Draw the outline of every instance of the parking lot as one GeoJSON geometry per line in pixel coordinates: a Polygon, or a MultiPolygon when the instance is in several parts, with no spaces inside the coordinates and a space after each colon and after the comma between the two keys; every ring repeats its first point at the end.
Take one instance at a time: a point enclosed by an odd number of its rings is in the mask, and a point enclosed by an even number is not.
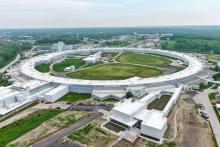
{"type": "Polygon", "coordinates": [[[109,111],[113,108],[113,105],[111,104],[90,104],[80,103],[78,104],[72,104],[69,108],[69,110],[74,111],[96,111],[100,109],[103,109],[109,111]]]}

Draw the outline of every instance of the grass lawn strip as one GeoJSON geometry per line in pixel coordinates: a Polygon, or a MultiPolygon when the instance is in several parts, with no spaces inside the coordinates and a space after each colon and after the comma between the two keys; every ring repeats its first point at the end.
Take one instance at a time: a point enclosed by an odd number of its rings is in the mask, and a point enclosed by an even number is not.
{"type": "Polygon", "coordinates": [[[21,136],[34,129],[40,125],[44,122],[53,117],[64,111],[62,110],[42,110],[35,112],[31,114],[23,119],[19,120],[4,127],[0,129],[0,145],[1,147],[5,147],[7,144],[21,136]]]}
{"type": "Polygon", "coordinates": [[[153,109],[162,111],[163,110],[170,99],[172,97],[169,95],[162,95],[161,97],[155,100],[151,103],[148,105],[148,109],[153,109]]]}
{"type": "Polygon", "coordinates": [[[117,58],[117,61],[126,63],[130,63],[146,65],[156,66],[163,67],[167,67],[171,62],[170,60],[162,56],[155,55],[151,54],[143,54],[127,53],[123,53],[122,55],[117,58]]]}
{"type": "Polygon", "coordinates": [[[65,76],[71,78],[97,80],[121,80],[130,78],[136,76],[143,78],[158,76],[163,74],[163,71],[154,68],[144,67],[134,65],[118,64],[105,64],[97,67],[83,70],[75,72],[65,74],[65,76]]]}
{"type": "Polygon", "coordinates": [[[86,117],[91,113],[87,112],[78,112],[70,111],[66,111],[62,113],[61,113],[54,117],[48,120],[36,128],[20,137],[14,141],[10,143],[10,145],[21,146],[29,146],[34,143],[47,136],[65,127],[67,127],[72,124],[86,117]]]}
{"type": "Polygon", "coordinates": [[[46,73],[50,71],[50,64],[39,64],[41,65],[37,65],[35,68],[36,70],[42,73],[46,73]]]}
{"type": "Polygon", "coordinates": [[[53,70],[56,72],[64,72],[64,69],[67,67],[71,66],[75,66],[76,69],[84,65],[85,63],[83,60],[79,59],[67,59],[61,62],[57,63],[56,62],[53,66],[53,70]]]}
{"type": "Polygon", "coordinates": [[[70,92],[68,93],[56,101],[74,102],[85,100],[91,98],[91,94],[87,94],[77,93],[70,92]]]}

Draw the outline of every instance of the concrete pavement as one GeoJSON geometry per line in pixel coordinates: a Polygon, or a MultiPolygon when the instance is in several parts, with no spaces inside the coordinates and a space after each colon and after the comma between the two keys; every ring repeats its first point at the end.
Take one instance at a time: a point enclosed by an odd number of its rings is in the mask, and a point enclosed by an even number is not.
{"type": "Polygon", "coordinates": [[[199,92],[198,94],[193,97],[193,100],[198,104],[202,104],[204,106],[207,113],[209,117],[209,120],[213,129],[214,134],[217,142],[219,147],[220,145],[220,124],[215,113],[212,105],[208,97],[208,94],[212,92],[215,92],[215,90],[211,89],[207,89],[202,92],[199,92]]]}

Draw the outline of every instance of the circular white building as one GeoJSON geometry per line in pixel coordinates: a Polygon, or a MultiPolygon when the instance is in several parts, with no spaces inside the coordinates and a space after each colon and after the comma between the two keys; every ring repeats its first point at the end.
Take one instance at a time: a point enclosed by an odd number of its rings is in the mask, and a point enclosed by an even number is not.
{"type": "Polygon", "coordinates": [[[69,85],[71,92],[91,93],[95,89],[123,89],[129,87],[138,87],[142,86],[147,87],[153,87],[179,83],[183,80],[188,79],[193,77],[203,69],[203,65],[201,61],[193,57],[179,52],[156,49],[132,48],[131,48],[96,48],[92,49],[79,49],[75,50],[58,52],[46,54],[32,58],[25,62],[21,67],[21,73],[31,78],[39,80],[44,81],[61,84],[69,85]],[[64,57],[69,54],[74,54],[86,52],[86,53],[91,52],[100,52],[98,51],[107,52],[128,52],[143,53],[147,53],[165,56],[171,57],[185,62],[183,63],[188,66],[184,70],[171,74],[148,78],[140,78],[136,77],[124,80],[89,80],[75,79],[59,77],[52,76],[47,73],[41,73],[35,70],[35,66],[40,64],[58,60],[59,59],[64,57]]]}

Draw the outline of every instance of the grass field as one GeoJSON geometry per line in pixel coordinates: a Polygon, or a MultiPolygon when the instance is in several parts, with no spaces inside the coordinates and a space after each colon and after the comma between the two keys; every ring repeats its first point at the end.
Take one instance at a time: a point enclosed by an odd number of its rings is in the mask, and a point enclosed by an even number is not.
{"type": "Polygon", "coordinates": [[[130,63],[146,65],[156,66],[163,67],[167,67],[171,62],[171,61],[164,57],[155,55],[147,54],[139,54],[129,53],[125,53],[123,54],[117,58],[117,61],[124,63],[130,63]]]}
{"type": "Polygon", "coordinates": [[[58,100],[56,101],[74,102],[75,102],[88,99],[91,98],[91,95],[89,94],[73,93],[71,92],[67,94],[62,97],[58,100]]]}
{"type": "Polygon", "coordinates": [[[0,145],[1,147],[5,147],[7,144],[21,136],[25,134],[33,129],[34,129],[40,125],[44,122],[57,115],[62,112],[64,111],[62,110],[41,110],[36,112],[35,112],[27,117],[23,119],[19,120],[4,127],[0,129],[0,145]]]}
{"type": "Polygon", "coordinates": [[[40,72],[45,73],[49,72],[50,70],[50,64],[41,64],[37,66],[36,65],[35,69],[40,72]]]}
{"type": "Polygon", "coordinates": [[[162,111],[163,110],[170,99],[172,97],[169,95],[163,95],[158,99],[154,100],[153,102],[148,105],[148,109],[153,109],[162,111]]]}
{"type": "Polygon", "coordinates": [[[136,76],[143,78],[158,76],[163,74],[163,71],[153,68],[137,66],[133,65],[119,64],[104,64],[106,65],[101,65],[97,67],[83,70],[71,73],[67,73],[66,76],[66,77],[73,78],[85,79],[98,80],[118,80],[127,79],[136,76]]]}
{"type": "Polygon", "coordinates": [[[208,54],[205,56],[209,59],[217,61],[220,61],[220,55],[212,54],[208,54]]]}
{"type": "Polygon", "coordinates": [[[59,63],[54,64],[53,66],[53,70],[57,72],[64,72],[64,69],[67,67],[72,66],[76,66],[74,67],[78,68],[84,65],[85,63],[83,60],[79,59],[67,59],[59,63]]]}

